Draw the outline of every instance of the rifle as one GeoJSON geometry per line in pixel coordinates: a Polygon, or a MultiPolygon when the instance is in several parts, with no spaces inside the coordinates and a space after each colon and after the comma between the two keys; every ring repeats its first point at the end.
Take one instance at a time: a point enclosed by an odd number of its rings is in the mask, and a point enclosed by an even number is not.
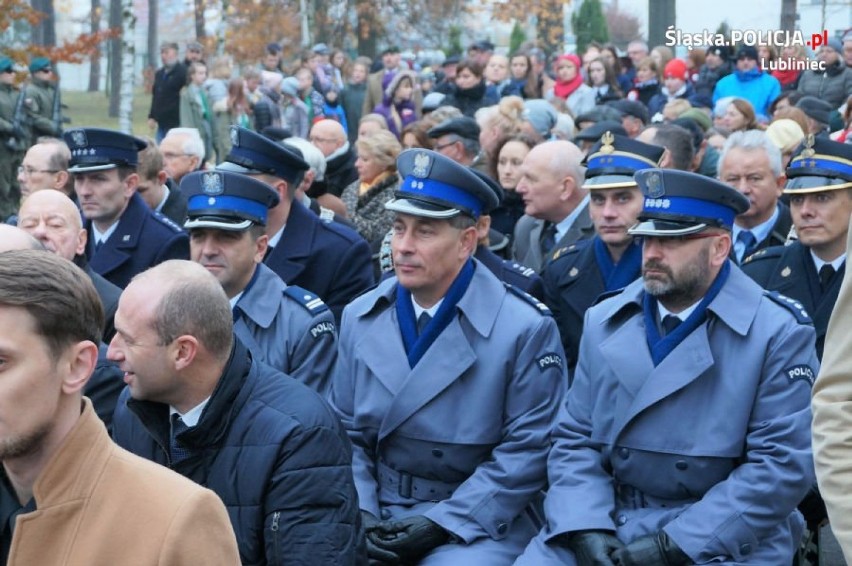
{"type": "Polygon", "coordinates": [[[24,120],[23,106],[26,95],[26,85],[22,85],[16,104],[12,124],[13,131],[10,137],[6,140],[5,144],[8,149],[12,151],[20,151],[24,149],[23,145],[26,137],[23,130],[23,118],[24,120]]]}
{"type": "Polygon", "coordinates": [[[62,125],[64,121],[61,114],[62,108],[59,85],[58,80],[55,84],[55,94],[54,98],[52,122],[53,122],[53,128],[57,136],[61,136],[63,130],[62,125]]]}

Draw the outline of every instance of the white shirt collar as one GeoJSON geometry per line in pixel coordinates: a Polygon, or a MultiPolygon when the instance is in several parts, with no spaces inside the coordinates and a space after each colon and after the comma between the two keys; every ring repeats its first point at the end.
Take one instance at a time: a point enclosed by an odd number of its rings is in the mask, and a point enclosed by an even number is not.
{"type": "Polygon", "coordinates": [[[116,230],[119,222],[115,221],[106,231],[100,232],[97,228],[93,222],[92,224],[92,228],[94,240],[95,244],[101,243],[105,243],[116,230]]]}
{"type": "Polygon", "coordinates": [[[170,194],[170,190],[167,185],[163,185],[164,190],[164,194],[162,199],[155,209],[156,212],[161,212],[170,194]]]}
{"type": "Polygon", "coordinates": [[[273,248],[277,246],[281,239],[286,225],[285,223],[278,232],[269,239],[268,246],[273,248]]]}
{"type": "Polygon", "coordinates": [[[427,312],[433,319],[437,311],[443,302],[444,298],[442,298],[434,305],[428,309],[425,309],[419,305],[412,295],[411,299],[414,310],[415,316],[415,320],[418,320],[420,316],[423,312],[427,312]]]}
{"type": "Polygon", "coordinates": [[[210,400],[210,396],[198,405],[183,414],[182,414],[176,409],[170,405],[170,417],[175,414],[179,415],[181,419],[187,427],[192,427],[196,426],[201,416],[204,409],[210,400]]]}
{"type": "Polygon", "coordinates": [[[670,315],[674,316],[679,319],[683,322],[688,318],[697,307],[701,301],[700,299],[679,313],[674,313],[665,308],[658,300],[658,307],[660,323],[666,316],[670,315]]]}
{"type": "Polygon", "coordinates": [[[809,252],[816,268],[818,274],[820,270],[825,264],[829,264],[837,271],[842,267],[845,261],[846,255],[844,252],[842,255],[830,262],[827,262],[817,257],[817,256],[811,249],[809,252]]]}

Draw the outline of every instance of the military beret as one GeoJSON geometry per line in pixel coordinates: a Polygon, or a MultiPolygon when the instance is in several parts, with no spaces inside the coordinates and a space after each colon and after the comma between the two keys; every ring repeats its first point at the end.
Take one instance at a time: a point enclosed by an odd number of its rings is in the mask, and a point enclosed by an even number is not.
{"type": "Polygon", "coordinates": [[[63,137],[71,152],[69,172],[74,173],[112,169],[120,166],[136,168],[138,164],[138,152],[144,150],[147,146],[146,142],[131,135],[118,131],[99,128],[78,128],[69,130],[63,133],[63,137]]]}
{"type": "Polygon", "coordinates": [[[263,182],[242,174],[218,171],[198,171],[188,174],[181,179],[180,190],[187,198],[187,219],[183,226],[188,230],[199,228],[211,228],[232,231],[241,231],[250,228],[253,224],[266,225],[268,210],[279,203],[278,193],[263,182]]]}
{"type": "Polygon", "coordinates": [[[299,183],[310,166],[293,149],[271,140],[262,135],[242,127],[232,126],[230,131],[231,149],[224,162],[217,166],[217,170],[234,172],[249,175],[266,174],[274,176],[293,184],[299,183]]]}
{"type": "Polygon", "coordinates": [[[392,200],[385,204],[386,209],[405,214],[441,219],[448,219],[463,213],[477,220],[485,211],[491,211],[498,206],[499,200],[494,190],[479,176],[470,169],[439,153],[423,149],[410,149],[402,152],[397,159],[397,169],[402,181],[392,200]]]}
{"type": "Polygon", "coordinates": [[[453,134],[465,139],[479,141],[480,129],[475,119],[465,116],[461,117],[453,118],[448,119],[433,127],[427,133],[428,137],[435,139],[445,135],[453,134]]]}
{"type": "Polygon", "coordinates": [[[47,69],[51,68],[51,61],[46,57],[36,57],[31,60],[29,67],[29,72],[33,73],[47,69]]]}
{"type": "Polygon", "coordinates": [[[0,73],[4,73],[13,71],[14,63],[9,57],[4,56],[0,56],[0,73]]]}
{"type": "Polygon", "coordinates": [[[805,140],[795,151],[786,172],[787,180],[784,190],[785,194],[799,194],[841,189],[852,187],[852,145],[834,141],[826,137],[809,135],[805,140]]]}
{"type": "Polygon", "coordinates": [[[659,167],[659,162],[666,148],[637,141],[623,135],[608,132],[604,133],[600,141],[591,148],[583,162],[587,169],[583,188],[592,189],[600,189],[630,187],[636,187],[636,182],[633,176],[635,172],[644,169],[659,167]]]}
{"type": "Polygon", "coordinates": [[[639,222],[628,230],[630,235],[666,237],[689,235],[711,227],[732,230],[735,217],[749,209],[749,200],[735,189],[717,180],[695,173],[677,170],[652,168],[638,171],[633,176],[645,198],[642,212],[639,216],[639,222]]]}

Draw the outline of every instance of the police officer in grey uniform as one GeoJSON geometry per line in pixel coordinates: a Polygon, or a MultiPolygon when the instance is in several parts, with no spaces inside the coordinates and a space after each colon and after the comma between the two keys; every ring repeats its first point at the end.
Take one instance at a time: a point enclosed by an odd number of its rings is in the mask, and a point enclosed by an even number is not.
{"type": "Polygon", "coordinates": [[[806,314],[789,299],[763,291],[729,259],[734,216],[749,207],[747,199],[722,183],[693,173],[649,168],[634,174],[645,197],[643,213],[630,233],[643,237],[643,277],[587,311],[576,373],[555,427],[548,469],[550,485],[545,504],[547,527],[533,540],[517,564],[538,566],[550,564],[653,566],[717,563],[760,566],[790,564],[801,539],[804,520],[795,508],[814,480],[810,440],[810,389],[819,368],[814,349],[815,333],[806,314]]]}
{"type": "Polygon", "coordinates": [[[184,226],[189,233],[191,258],[209,270],[222,284],[234,312],[235,332],[256,358],[293,377],[325,396],[336,357],[336,330],[332,313],[318,296],[298,286],[288,286],[270,269],[262,263],[269,237],[264,233],[268,209],[278,204],[279,198],[276,192],[262,182],[240,174],[222,171],[192,172],[181,180],[181,191],[188,196],[188,216],[184,226]]]}
{"type": "Polygon", "coordinates": [[[483,210],[496,206],[496,195],[472,171],[435,152],[413,148],[400,154],[397,167],[404,182],[386,207],[396,212],[392,248],[396,275],[358,298],[344,310],[337,367],[330,398],[352,440],[354,473],[367,533],[368,552],[376,563],[435,564],[511,564],[539,528],[534,504],[545,484],[545,467],[551,427],[567,379],[558,332],[544,305],[501,280],[472,257],[477,241],[476,220],[483,210]]]}

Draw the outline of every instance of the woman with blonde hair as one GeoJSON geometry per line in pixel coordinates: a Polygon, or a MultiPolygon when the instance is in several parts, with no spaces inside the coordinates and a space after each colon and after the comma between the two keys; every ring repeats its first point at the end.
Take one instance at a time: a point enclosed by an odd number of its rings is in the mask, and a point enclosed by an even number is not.
{"type": "Polygon", "coordinates": [[[519,132],[523,123],[524,102],[519,96],[508,96],[501,99],[499,104],[480,109],[476,114],[476,120],[480,128],[479,142],[488,159],[491,160],[496,157],[496,148],[503,139],[519,132]]]}
{"type": "Polygon", "coordinates": [[[386,233],[392,228],[394,213],[384,208],[385,203],[391,199],[395,190],[399,187],[400,179],[396,169],[396,159],[402,148],[396,137],[389,130],[381,130],[359,138],[355,145],[358,157],[355,163],[359,178],[344,189],[341,197],[346,207],[348,217],[362,236],[377,249],[386,233]]]}

